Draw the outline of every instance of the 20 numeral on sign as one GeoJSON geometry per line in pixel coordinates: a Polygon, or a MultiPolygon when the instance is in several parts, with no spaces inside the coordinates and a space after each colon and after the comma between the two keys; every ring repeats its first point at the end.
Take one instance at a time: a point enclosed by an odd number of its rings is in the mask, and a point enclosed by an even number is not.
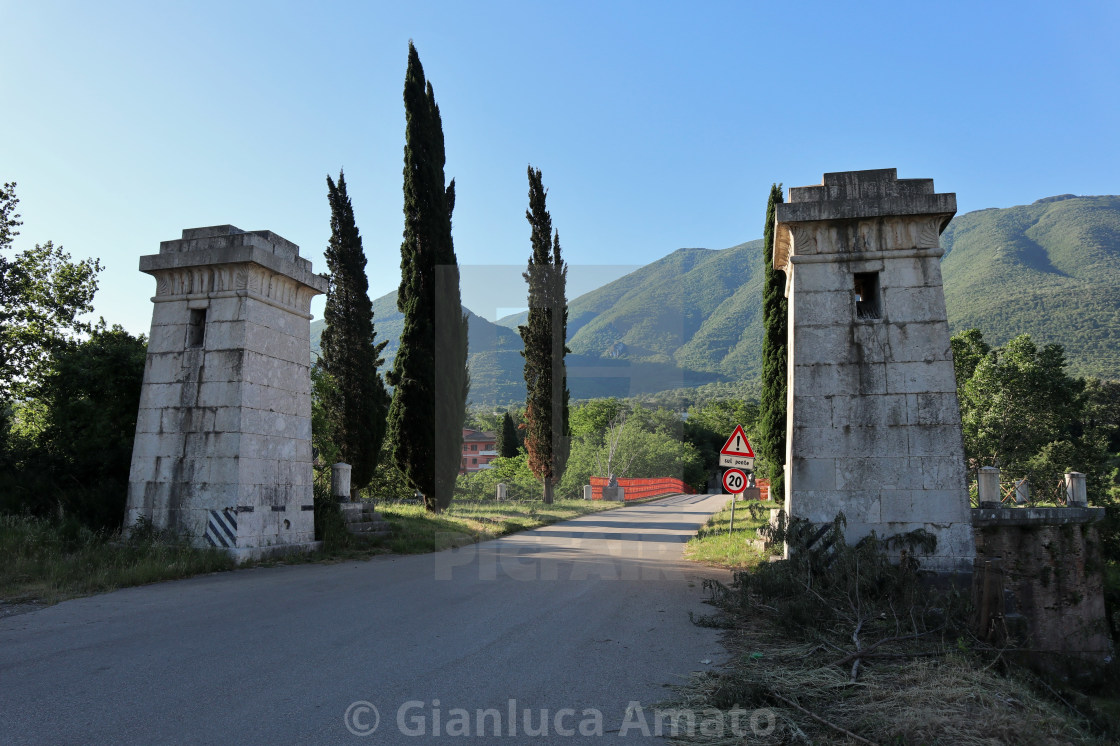
{"type": "Polygon", "coordinates": [[[737,494],[743,492],[747,482],[747,478],[744,472],[738,469],[728,469],[723,476],[723,486],[726,493],[731,494],[737,494]]]}

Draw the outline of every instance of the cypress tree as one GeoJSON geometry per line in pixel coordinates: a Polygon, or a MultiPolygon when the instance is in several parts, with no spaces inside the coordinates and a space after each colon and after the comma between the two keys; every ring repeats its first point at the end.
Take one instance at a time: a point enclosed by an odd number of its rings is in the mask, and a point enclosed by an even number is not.
{"type": "Polygon", "coordinates": [[[404,92],[406,119],[406,143],[404,151],[404,238],[401,248],[401,280],[396,304],[405,317],[400,346],[387,381],[395,388],[388,418],[388,434],[394,445],[394,461],[413,487],[423,494],[426,509],[438,513],[450,504],[461,457],[462,430],[469,387],[467,364],[467,317],[462,311],[458,269],[451,233],[451,217],[455,202],[454,179],[445,187],[445,152],[441,118],[431,83],[427,81],[415,47],[410,40],[404,92]]]}
{"type": "Polygon", "coordinates": [[[503,416],[501,426],[497,434],[497,448],[499,456],[503,458],[512,458],[517,456],[519,447],[519,443],[516,429],[512,418],[507,411],[503,416]]]}
{"type": "Polygon", "coordinates": [[[763,301],[762,389],[760,407],[760,451],[768,467],[771,495],[778,500],[784,493],[784,464],[786,447],[787,371],[787,300],[785,296],[785,273],[773,267],[773,251],[776,205],[783,202],[781,184],[772,184],[767,206],[763,250],[765,267],[763,301]]]}
{"type": "Polygon", "coordinates": [[[558,233],[553,231],[551,218],[546,208],[546,191],[543,186],[541,170],[528,167],[529,190],[529,208],[525,215],[531,226],[532,251],[524,277],[528,283],[528,323],[518,328],[524,343],[522,354],[525,359],[524,372],[527,394],[525,443],[530,470],[543,484],[544,504],[552,504],[554,483],[561,478],[570,451],[569,400],[565,369],[567,305],[565,296],[567,268],[562,259],[558,233]]]}
{"type": "Polygon", "coordinates": [[[365,269],[366,258],[342,171],[337,184],[327,176],[328,198],[331,210],[331,236],[325,253],[330,281],[324,315],[326,324],[321,337],[321,357],[318,364],[337,382],[324,401],[328,415],[335,426],[335,441],[341,460],[352,465],[351,496],[369,484],[373,477],[385,432],[385,418],[390,399],[378,369],[384,362],[380,356],[387,342],[377,343],[365,269]]]}

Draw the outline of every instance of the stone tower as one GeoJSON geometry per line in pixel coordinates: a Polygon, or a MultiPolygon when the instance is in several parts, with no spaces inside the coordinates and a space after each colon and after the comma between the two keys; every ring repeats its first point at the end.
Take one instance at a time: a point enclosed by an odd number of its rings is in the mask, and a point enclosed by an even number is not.
{"type": "Polygon", "coordinates": [[[156,277],[157,287],[131,469],[126,521],[130,526],[145,518],[158,528],[188,533],[196,545],[224,547],[239,560],[314,546],[309,362],[310,299],[326,291],[327,281],[311,271],[311,262],[299,257],[298,246],[269,231],[246,232],[226,225],[184,230],[181,239],[161,242],[159,254],[140,257],[140,270],[156,277]]]}
{"type": "Polygon", "coordinates": [[[974,553],[959,411],[940,267],[939,235],[956,212],[955,194],[936,194],[932,179],[898,179],[895,168],[825,174],[821,185],[789,189],[789,201],[777,207],[773,266],[786,272],[789,313],[786,514],[818,523],[830,522],[840,510],[846,515],[849,542],[875,532],[881,537],[922,528],[937,536],[935,555],[922,558],[923,568],[948,571],[970,568],[974,553]]]}

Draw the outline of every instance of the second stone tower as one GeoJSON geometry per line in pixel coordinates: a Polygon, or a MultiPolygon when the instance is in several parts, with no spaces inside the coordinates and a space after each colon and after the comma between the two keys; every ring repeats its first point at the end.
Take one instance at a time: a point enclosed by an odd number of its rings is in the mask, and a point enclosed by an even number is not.
{"type": "Polygon", "coordinates": [[[844,512],[850,542],[876,531],[880,537],[924,528],[937,538],[937,551],[921,560],[924,568],[939,570],[970,569],[974,552],[954,370],[940,268],[939,235],[956,212],[955,194],[936,194],[932,179],[897,179],[896,169],[827,173],[820,185],[789,189],[789,202],[777,206],[774,267],[786,271],[789,306],[786,512],[789,516],[824,524],[844,512]]]}

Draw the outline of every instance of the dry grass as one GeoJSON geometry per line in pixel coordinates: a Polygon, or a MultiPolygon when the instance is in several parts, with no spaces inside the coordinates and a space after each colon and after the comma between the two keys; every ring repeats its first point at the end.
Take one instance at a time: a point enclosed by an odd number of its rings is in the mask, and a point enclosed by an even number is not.
{"type": "Polygon", "coordinates": [[[726,642],[734,658],[723,670],[698,673],[677,690],[677,699],[660,707],[703,713],[707,726],[673,734],[676,743],[732,744],[753,743],[952,744],[1106,744],[1099,708],[1077,710],[1036,678],[1012,667],[999,652],[974,639],[969,631],[967,598],[953,588],[938,590],[924,581],[912,552],[930,540],[921,532],[880,540],[872,538],[850,547],[843,539],[843,518],[839,516],[830,533],[823,537],[801,523],[781,528],[781,539],[791,542],[791,558],[736,573],[732,586],[706,580],[718,615],[694,619],[700,625],[728,628],[726,642]],[[772,715],[777,727],[770,733],[752,731],[742,719],[751,712],[772,715]],[[888,554],[898,557],[903,548],[909,553],[895,563],[886,560],[888,554]]]}
{"type": "Polygon", "coordinates": [[[739,655],[725,671],[696,673],[671,706],[702,711],[716,706],[726,718],[722,735],[682,734],[672,742],[693,744],[798,743],[950,744],[964,746],[1007,744],[1086,744],[1107,743],[1094,737],[1088,723],[1075,716],[1059,704],[1033,690],[1028,681],[998,674],[994,667],[980,666],[967,652],[945,650],[941,656],[865,663],[858,681],[852,684],[848,667],[832,665],[841,654],[812,643],[796,644],[777,631],[740,629],[728,634],[728,646],[739,655]],[[745,738],[732,733],[731,710],[735,705],[749,712],[764,707],[777,715],[778,727],[769,736],[756,736],[747,728],[745,738]],[[806,710],[836,727],[830,727],[808,715],[806,710]],[[842,728],[865,741],[844,735],[842,728]]]}

